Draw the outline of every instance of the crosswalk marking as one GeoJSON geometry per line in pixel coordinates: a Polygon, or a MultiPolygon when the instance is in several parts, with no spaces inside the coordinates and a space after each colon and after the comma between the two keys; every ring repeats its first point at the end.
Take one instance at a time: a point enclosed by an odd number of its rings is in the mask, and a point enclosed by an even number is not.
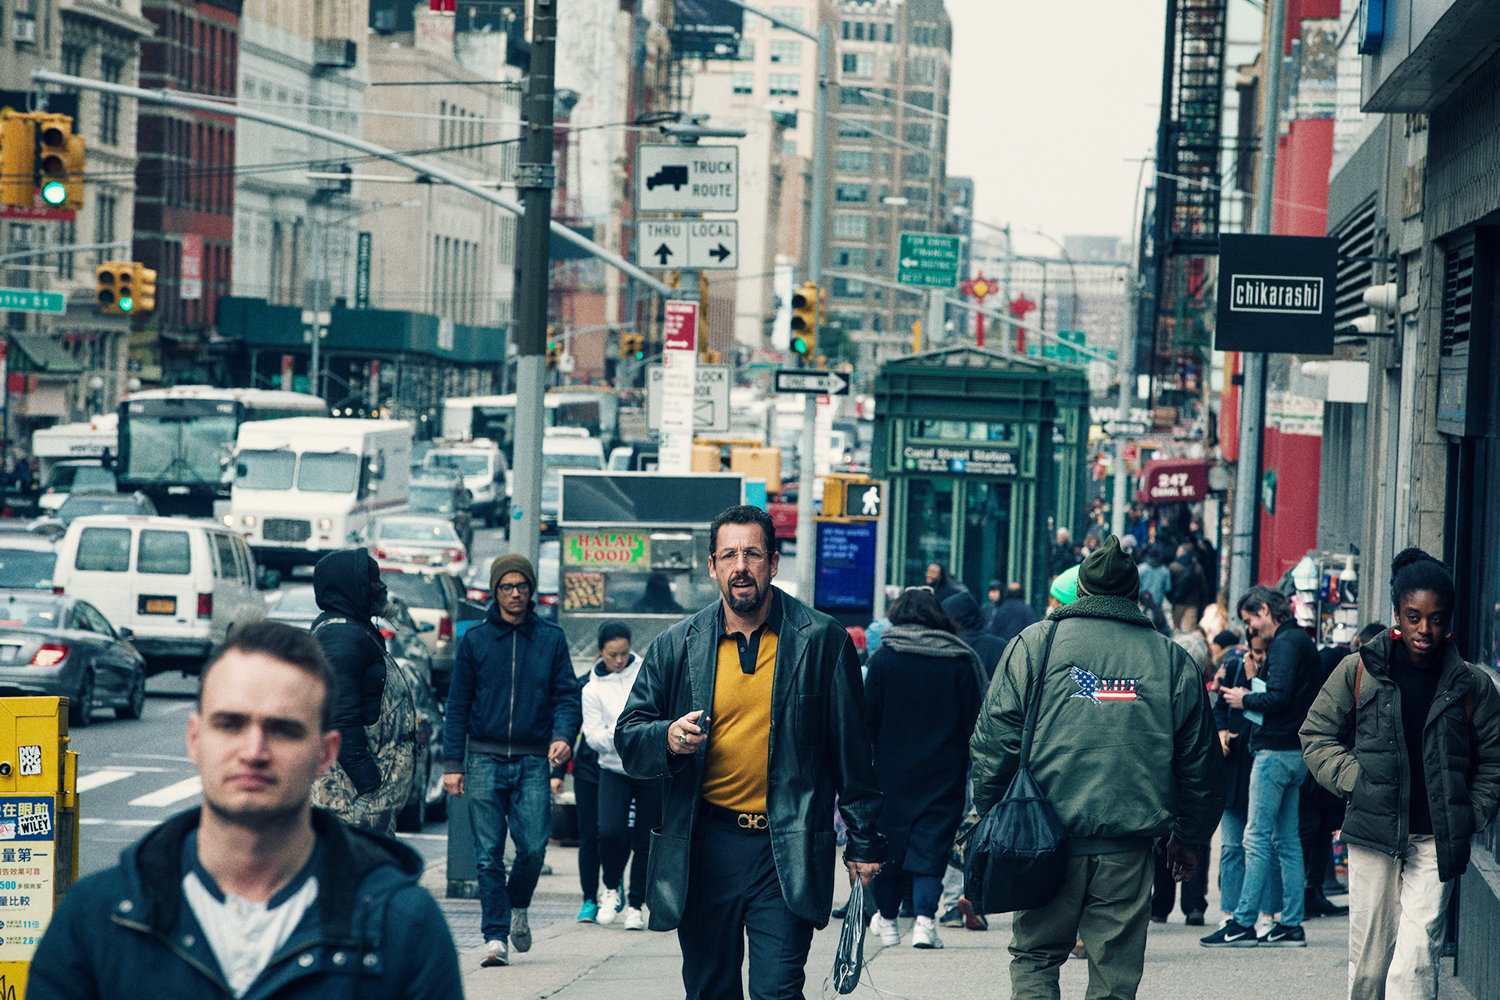
{"type": "Polygon", "coordinates": [[[132,799],[129,804],[133,806],[150,807],[161,807],[168,806],[201,793],[202,789],[201,778],[196,775],[166,786],[151,793],[132,799]]]}
{"type": "Polygon", "coordinates": [[[105,769],[80,776],[77,780],[77,792],[83,793],[123,779],[131,777],[138,772],[131,770],[105,769]]]}

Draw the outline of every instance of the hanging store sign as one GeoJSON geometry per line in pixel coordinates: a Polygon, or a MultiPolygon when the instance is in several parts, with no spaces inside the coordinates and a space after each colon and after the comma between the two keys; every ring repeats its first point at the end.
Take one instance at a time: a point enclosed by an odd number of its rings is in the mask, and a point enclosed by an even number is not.
{"type": "Polygon", "coordinates": [[[1218,350],[1266,353],[1329,354],[1333,352],[1337,241],[1331,238],[1224,234],[1220,238],[1220,271],[1214,348],[1218,350]]]}

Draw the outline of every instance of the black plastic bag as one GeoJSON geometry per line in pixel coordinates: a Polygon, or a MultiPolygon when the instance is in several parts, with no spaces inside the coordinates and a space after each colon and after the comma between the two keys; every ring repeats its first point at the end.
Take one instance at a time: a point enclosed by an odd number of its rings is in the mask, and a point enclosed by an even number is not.
{"type": "Polygon", "coordinates": [[[846,908],[831,977],[833,985],[839,995],[849,994],[858,986],[863,962],[863,945],[866,928],[865,894],[869,891],[861,879],[856,878],[846,908]]]}
{"type": "Polygon", "coordinates": [[[965,897],[982,906],[981,913],[999,913],[1040,907],[1055,897],[1066,876],[1068,856],[1066,829],[1027,768],[1023,767],[1017,771],[1004,797],[982,818],[973,836],[965,876],[965,897]]]}

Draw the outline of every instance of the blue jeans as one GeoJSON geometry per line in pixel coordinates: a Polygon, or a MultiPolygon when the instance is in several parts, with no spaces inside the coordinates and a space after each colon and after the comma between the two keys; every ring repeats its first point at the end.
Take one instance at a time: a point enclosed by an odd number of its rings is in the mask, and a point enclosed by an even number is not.
{"type": "Polygon", "coordinates": [[[528,908],[542,868],[551,825],[550,769],[544,756],[507,757],[471,751],[466,758],[465,793],[469,799],[474,831],[482,930],[485,940],[507,940],[510,929],[512,908],[528,908]],[[515,844],[515,856],[508,883],[504,861],[507,828],[515,844]]]}
{"type": "Polygon", "coordinates": [[[1282,885],[1281,924],[1300,927],[1304,914],[1304,893],[1305,877],[1299,832],[1299,804],[1301,785],[1309,773],[1300,750],[1261,750],[1255,752],[1251,775],[1245,837],[1246,871],[1233,918],[1241,926],[1253,926],[1261,898],[1273,866],[1279,865],[1282,885]]]}
{"type": "MultiPolygon", "coordinates": [[[[1244,840],[1247,817],[1242,812],[1226,809],[1220,822],[1221,852],[1219,875],[1220,905],[1223,912],[1231,915],[1236,911],[1245,873],[1245,857],[1244,840]]],[[[1279,866],[1270,866],[1260,896],[1260,913],[1276,913],[1282,894],[1279,866]]]]}

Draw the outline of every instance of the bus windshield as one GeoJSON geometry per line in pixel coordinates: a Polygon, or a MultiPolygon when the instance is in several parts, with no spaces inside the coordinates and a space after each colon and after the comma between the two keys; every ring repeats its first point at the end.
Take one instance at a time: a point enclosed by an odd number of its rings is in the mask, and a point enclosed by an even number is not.
{"type": "Polygon", "coordinates": [[[133,414],[121,429],[122,458],[124,463],[120,478],[133,483],[191,483],[218,484],[226,474],[225,461],[234,446],[238,423],[234,413],[199,413],[133,414]]]}

